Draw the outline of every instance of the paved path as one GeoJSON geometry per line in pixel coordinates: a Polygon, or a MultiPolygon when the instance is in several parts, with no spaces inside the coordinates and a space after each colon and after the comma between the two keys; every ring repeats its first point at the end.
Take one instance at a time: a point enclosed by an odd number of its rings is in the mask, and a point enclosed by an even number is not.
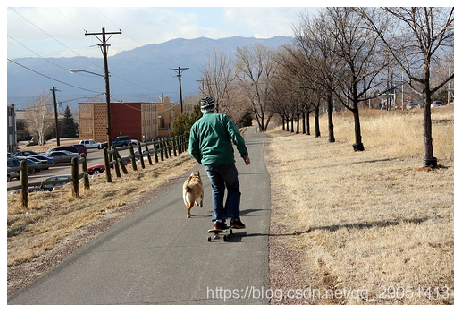
{"type": "Polygon", "coordinates": [[[204,178],[205,196],[203,209],[195,206],[192,210],[192,218],[186,219],[186,209],[181,196],[182,182],[173,186],[159,197],[147,203],[122,221],[68,258],[50,272],[9,298],[7,304],[224,304],[268,304],[268,299],[261,299],[259,291],[268,289],[268,239],[270,212],[270,183],[263,156],[264,143],[263,136],[251,129],[244,133],[252,164],[247,167],[239,156],[237,166],[240,173],[241,201],[241,219],[247,225],[247,230],[236,230],[227,243],[221,240],[208,242],[206,231],[212,227],[211,218],[212,207],[211,187],[203,166],[197,166],[194,170],[200,170],[204,178]],[[231,294],[233,299],[217,299],[231,294]],[[242,299],[245,295],[250,298],[242,299]]]}

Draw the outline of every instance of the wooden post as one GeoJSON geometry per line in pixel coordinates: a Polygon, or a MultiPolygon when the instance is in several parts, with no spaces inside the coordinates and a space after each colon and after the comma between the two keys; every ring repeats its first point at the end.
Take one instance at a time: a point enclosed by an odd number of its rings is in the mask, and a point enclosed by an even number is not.
{"type": "Polygon", "coordinates": [[[177,156],[176,145],[177,147],[176,141],[177,137],[173,137],[175,138],[172,138],[173,142],[173,148],[174,156],[177,156]]]}
{"type": "Polygon", "coordinates": [[[169,150],[169,145],[167,143],[167,139],[164,139],[163,142],[163,146],[166,158],[167,159],[169,159],[169,153],[168,148],[169,150]]]}
{"type": "Polygon", "coordinates": [[[91,189],[90,188],[88,175],[87,168],[87,156],[88,155],[84,154],[81,156],[85,159],[84,160],[82,164],[82,171],[84,174],[84,188],[87,190],[91,189]]]}
{"type": "Polygon", "coordinates": [[[157,145],[158,144],[154,143],[154,155],[155,163],[158,163],[158,154],[157,145]]]}
{"type": "Polygon", "coordinates": [[[179,136],[178,139],[179,151],[179,153],[180,155],[183,151],[182,146],[182,136],[179,136]]]}
{"type": "Polygon", "coordinates": [[[138,149],[138,156],[139,154],[142,169],[145,169],[145,164],[143,156],[142,149],[140,144],[137,145],[138,149]]]}
{"type": "Polygon", "coordinates": [[[164,161],[164,151],[162,141],[162,139],[160,139],[159,146],[160,151],[161,161],[164,161]]]}
{"type": "Polygon", "coordinates": [[[119,178],[121,178],[121,175],[119,161],[118,153],[116,147],[114,147],[111,149],[115,152],[113,152],[114,157],[111,158],[115,159],[115,160],[114,169],[115,167],[116,176],[119,178]]]}
{"type": "Polygon", "coordinates": [[[72,184],[71,191],[72,197],[77,198],[79,197],[79,165],[78,163],[79,157],[73,157],[71,160],[71,174],[72,184]]]}
{"type": "Polygon", "coordinates": [[[105,168],[106,180],[108,182],[112,182],[111,170],[110,165],[108,154],[107,147],[104,147],[104,164],[105,168]]]}
{"type": "Polygon", "coordinates": [[[21,188],[20,192],[22,203],[22,207],[24,208],[28,208],[28,164],[26,160],[22,160],[20,163],[20,178],[21,188]]]}
{"type": "Polygon", "coordinates": [[[149,164],[151,165],[153,164],[152,161],[149,148],[148,145],[149,144],[146,144],[147,156],[149,164]]]}
{"type": "Polygon", "coordinates": [[[115,147],[115,151],[114,149],[116,155],[114,156],[118,159],[117,160],[119,159],[119,162],[118,162],[124,174],[128,174],[128,172],[126,168],[126,167],[121,159],[121,157],[117,149],[115,147]]]}
{"type": "Polygon", "coordinates": [[[134,171],[138,171],[137,165],[134,154],[134,150],[132,144],[130,144],[129,147],[131,161],[132,167],[134,171]]]}
{"type": "Polygon", "coordinates": [[[170,142],[171,144],[171,140],[169,137],[166,141],[167,149],[169,156],[170,159],[172,156],[171,146],[170,142]]]}

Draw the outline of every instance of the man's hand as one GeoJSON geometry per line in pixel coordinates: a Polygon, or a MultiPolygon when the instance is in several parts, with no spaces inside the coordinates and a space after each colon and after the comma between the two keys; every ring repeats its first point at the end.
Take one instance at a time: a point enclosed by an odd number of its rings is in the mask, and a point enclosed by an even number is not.
{"type": "Polygon", "coordinates": [[[244,157],[246,158],[243,158],[247,166],[248,165],[250,164],[250,158],[248,157],[244,157]]]}

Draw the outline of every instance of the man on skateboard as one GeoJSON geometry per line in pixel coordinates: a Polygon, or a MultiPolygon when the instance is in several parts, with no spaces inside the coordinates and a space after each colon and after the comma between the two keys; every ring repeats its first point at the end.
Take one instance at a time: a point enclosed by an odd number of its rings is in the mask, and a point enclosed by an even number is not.
{"type": "Polygon", "coordinates": [[[235,163],[232,141],[235,144],[246,165],[250,165],[250,161],[244,139],[240,135],[239,131],[227,115],[223,114],[214,113],[214,99],[211,97],[205,97],[200,102],[203,117],[198,120],[191,128],[189,139],[189,154],[192,155],[199,164],[203,164],[212,186],[213,202],[214,209],[212,218],[215,230],[224,230],[228,228],[225,220],[230,217],[230,227],[240,229],[246,228],[239,218],[240,197],[238,173],[235,163]],[[226,187],[228,192],[224,209],[223,200],[226,187]]]}

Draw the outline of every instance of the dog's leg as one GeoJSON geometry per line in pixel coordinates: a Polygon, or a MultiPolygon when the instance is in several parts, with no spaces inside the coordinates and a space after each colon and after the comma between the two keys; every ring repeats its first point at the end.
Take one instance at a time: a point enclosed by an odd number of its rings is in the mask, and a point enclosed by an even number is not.
{"type": "Polygon", "coordinates": [[[187,212],[188,210],[187,218],[190,218],[191,216],[191,207],[189,208],[188,208],[187,212]]]}
{"type": "Polygon", "coordinates": [[[203,204],[204,194],[201,194],[200,199],[200,207],[203,207],[203,204]]]}

